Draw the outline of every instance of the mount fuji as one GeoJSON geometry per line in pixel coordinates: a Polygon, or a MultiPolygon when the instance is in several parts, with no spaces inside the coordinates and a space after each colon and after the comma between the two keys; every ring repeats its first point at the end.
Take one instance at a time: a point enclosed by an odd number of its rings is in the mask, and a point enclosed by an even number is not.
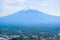
{"type": "Polygon", "coordinates": [[[10,24],[14,23],[21,24],[37,24],[44,23],[42,24],[46,23],[44,24],[49,23],[60,23],[60,17],[54,16],[49,15],[44,13],[37,10],[31,9],[27,9],[29,10],[25,10],[17,12],[14,14],[8,16],[2,17],[0,19],[0,23],[9,23],[7,24],[11,23],[10,24]]]}
{"type": "MultiPolygon", "coordinates": [[[[31,32],[32,30],[36,32],[40,31],[38,32],[43,31],[57,32],[56,31],[56,30],[60,32],[60,17],[56,16],[52,16],[44,13],[37,10],[31,9],[27,9],[29,10],[25,10],[17,12],[14,14],[3,17],[0,18],[0,28],[4,29],[2,28],[6,29],[5,28],[9,30],[10,28],[10,30],[14,30],[15,31],[16,29],[16,33],[18,29],[21,30],[25,31],[26,33],[26,31],[31,32]],[[12,25],[11,26],[11,24],[12,24],[12,25]],[[18,25],[18,26],[17,27],[17,25],[18,25]],[[6,28],[6,26],[7,26],[7,27],[6,28]],[[22,26],[22,27],[21,28],[21,26],[22,26]],[[28,27],[27,28],[27,26],[28,26],[28,27]]],[[[8,32],[9,32],[9,31],[8,30],[8,32]]]]}

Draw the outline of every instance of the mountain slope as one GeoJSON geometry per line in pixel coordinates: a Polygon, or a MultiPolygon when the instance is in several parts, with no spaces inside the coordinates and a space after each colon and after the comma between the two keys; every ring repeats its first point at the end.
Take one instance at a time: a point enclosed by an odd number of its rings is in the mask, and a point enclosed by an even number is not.
{"type": "Polygon", "coordinates": [[[56,30],[60,32],[60,17],[54,16],[49,15],[39,11],[35,10],[28,9],[30,10],[26,10],[20,11],[14,14],[4,17],[0,18],[0,28],[3,29],[7,29],[9,31],[6,33],[13,32],[11,33],[16,32],[16,34],[18,30],[22,30],[24,32],[36,32],[45,31],[56,32],[56,30]],[[29,24],[29,25],[28,26],[28,24],[29,24]],[[12,30],[12,31],[11,32],[11,30],[12,30]]]}
{"type": "Polygon", "coordinates": [[[30,10],[24,10],[11,15],[4,17],[0,18],[0,22],[1,22],[5,23],[3,22],[8,23],[15,23],[22,24],[20,23],[24,24],[22,23],[29,24],[27,23],[32,24],[37,23],[35,24],[42,23],[60,23],[60,17],[52,16],[39,11],[32,9],[34,10],[28,9],[30,10]]]}

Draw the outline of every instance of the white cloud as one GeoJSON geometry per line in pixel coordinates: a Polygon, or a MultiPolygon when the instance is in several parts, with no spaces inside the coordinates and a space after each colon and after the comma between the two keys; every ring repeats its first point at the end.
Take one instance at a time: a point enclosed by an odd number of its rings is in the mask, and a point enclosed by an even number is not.
{"type": "Polygon", "coordinates": [[[26,9],[30,8],[31,9],[36,9],[50,15],[53,15],[60,16],[60,0],[1,0],[3,1],[0,0],[0,16],[4,16],[12,14],[25,8],[26,9]]]}
{"type": "Polygon", "coordinates": [[[22,10],[26,7],[24,2],[20,0],[16,0],[18,1],[14,0],[10,1],[12,0],[5,0],[1,3],[0,8],[0,17],[1,17],[13,14],[18,11],[22,10]],[[13,4],[13,5],[12,6],[12,4],[13,4]]]}
{"type": "Polygon", "coordinates": [[[36,9],[45,13],[51,15],[60,16],[60,0],[47,0],[37,1],[37,0],[31,3],[33,4],[31,6],[36,9]]]}

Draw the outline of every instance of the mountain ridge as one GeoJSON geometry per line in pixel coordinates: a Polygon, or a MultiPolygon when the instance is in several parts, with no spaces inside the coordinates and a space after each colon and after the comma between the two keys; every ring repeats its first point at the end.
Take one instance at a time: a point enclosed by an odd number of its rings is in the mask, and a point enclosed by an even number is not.
{"type": "Polygon", "coordinates": [[[51,23],[49,22],[53,23],[55,22],[59,23],[60,21],[60,17],[54,16],[49,15],[44,13],[37,10],[32,9],[34,10],[30,9],[29,10],[25,10],[17,12],[14,14],[0,18],[0,21],[10,23],[34,23],[32,24],[37,23],[51,23]]]}
{"type": "Polygon", "coordinates": [[[60,32],[60,17],[56,17],[56,16],[51,16],[39,11],[36,11],[36,10],[23,10],[23,11],[20,11],[16,13],[15,14],[9,15],[10,16],[2,17],[2,18],[0,18],[0,27],[1,29],[7,29],[9,33],[11,31],[13,33],[13,31],[17,32],[17,30],[22,30],[23,32],[40,32],[40,31],[44,31],[45,32],[45,31],[48,31],[48,32],[56,32],[56,31],[59,31],[60,32]],[[13,31],[11,31],[12,29],[13,31]],[[32,31],[32,30],[34,30],[32,31]],[[16,30],[16,31],[15,30],[16,30]]]}

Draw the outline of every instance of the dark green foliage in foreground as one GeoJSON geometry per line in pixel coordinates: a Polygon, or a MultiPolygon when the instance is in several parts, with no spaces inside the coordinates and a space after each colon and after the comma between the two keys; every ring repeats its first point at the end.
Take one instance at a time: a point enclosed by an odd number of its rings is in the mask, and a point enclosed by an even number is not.
{"type": "Polygon", "coordinates": [[[56,24],[46,24],[42,25],[44,24],[36,25],[23,25],[19,24],[21,25],[13,24],[7,24],[9,25],[4,24],[0,24],[0,34],[3,35],[9,35],[7,36],[13,35],[11,36],[15,35],[19,35],[20,37],[13,38],[10,40],[41,40],[40,36],[41,37],[43,38],[41,39],[51,40],[53,39],[54,35],[57,35],[56,39],[57,40],[57,37],[59,40],[59,36],[57,34],[60,32],[60,26],[59,28],[60,25],[58,24],[54,25],[56,24]],[[40,34],[42,31],[44,34],[40,34]],[[32,37],[32,36],[36,36],[37,37],[32,37]],[[50,39],[49,38],[49,37],[53,37],[50,39]],[[45,34],[46,32],[48,34],[45,34]]]}

